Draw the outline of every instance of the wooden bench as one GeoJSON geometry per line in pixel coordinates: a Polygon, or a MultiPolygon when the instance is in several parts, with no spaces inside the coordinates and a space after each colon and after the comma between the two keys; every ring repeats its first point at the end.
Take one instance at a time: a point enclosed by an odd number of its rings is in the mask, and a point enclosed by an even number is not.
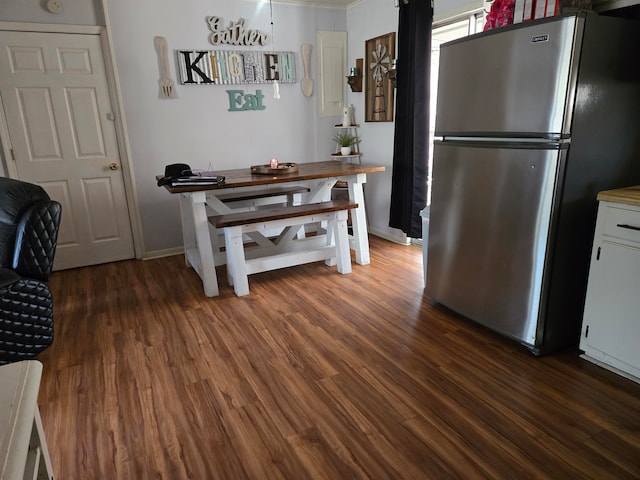
{"type": "Polygon", "coordinates": [[[241,203],[245,206],[258,206],[279,203],[285,203],[288,205],[300,204],[301,194],[311,191],[308,187],[297,185],[281,186],[256,190],[241,190],[217,195],[217,198],[225,204],[232,203],[237,204],[241,203]]]}
{"type": "Polygon", "coordinates": [[[358,204],[346,199],[312,204],[272,207],[267,207],[257,210],[219,215],[209,217],[209,222],[217,228],[224,230],[228,279],[237,296],[241,296],[249,294],[248,275],[280,268],[323,260],[329,265],[337,264],[338,273],[345,274],[351,272],[351,263],[347,225],[348,210],[357,208],[358,204]],[[274,229],[282,229],[281,233],[267,245],[263,244],[255,247],[245,247],[242,235],[253,232],[262,232],[274,229]],[[298,238],[297,233],[301,225],[317,222],[328,222],[326,235],[298,238]]]}
{"type": "MultiPolygon", "coordinates": [[[[300,185],[280,185],[267,188],[247,190],[247,189],[234,190],[216,195],[217,199],[224,204],[235,211],[250,211],[267,206],[284,205],[298,205],[302,203],[302,194],[310,192],[310,188],[300,185]]],[[[223,238],[216,236],[212,239],[216,264],[221,264],[226,263],[226,257],[220,247],[224,242],[223,238]]],[[[263,239],[262,235],[250,232],[247,236],[249,241],[261,243],[263,239]]],[[[300,229],[299,234],[304,236],[304,229],[300,229]]]]}

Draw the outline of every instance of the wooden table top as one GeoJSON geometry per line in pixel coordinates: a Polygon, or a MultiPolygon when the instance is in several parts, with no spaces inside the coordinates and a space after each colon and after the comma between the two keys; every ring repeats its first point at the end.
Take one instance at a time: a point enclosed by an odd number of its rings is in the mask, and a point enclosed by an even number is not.
{"type": "Polygon", "coordinates": [[[624,188],[602,191],[598,193],[597,198],[598,201],[605,201],[630,205],[640,206],[640,186],[633,186],[624,188]]]}
{"type": "MultiPolygon", "coordinates": [[[[225,183],[217,185],[174,187],[165,184],[166,189],[172,193],[179,193],[208,190],[219,190],[237,187],[253,186],[291,182],[333,177],[341,177],[363,173],[381,172],[385,170],[384,166],[363,163],[355,164],[335,160],[319,162],[298,163],[298,172],[286,174],[273,175],[253,174],[250,167],[216,171],[216,175],[225,176],[225,183]]],[[[157,180],[163,176],[157,176],[157,180]]]]}

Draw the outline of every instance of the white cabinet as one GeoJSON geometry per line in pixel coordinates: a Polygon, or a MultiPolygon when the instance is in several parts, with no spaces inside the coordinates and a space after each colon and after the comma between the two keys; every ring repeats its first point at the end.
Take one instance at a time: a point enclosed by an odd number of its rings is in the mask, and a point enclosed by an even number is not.
{"type": "Polygon", "coordinates": [[[580,349],[584,351],[584,358],[623,375],[640,383],[640,187],[633,188],[601,192],[598,197],[600,201],[593,247],[580,343],[580,349]]]}
{"type": "Polygon", "coordinates": [[[345,77],[347,69],[347,32],[327,31],[318,31],[316,35],[317,41],[317,61],[318,73],[317,92],[319,104],[319,111],[321,116],[336,116],[341,115],[343,106],[346,102],[347,95],[345,77]]]}

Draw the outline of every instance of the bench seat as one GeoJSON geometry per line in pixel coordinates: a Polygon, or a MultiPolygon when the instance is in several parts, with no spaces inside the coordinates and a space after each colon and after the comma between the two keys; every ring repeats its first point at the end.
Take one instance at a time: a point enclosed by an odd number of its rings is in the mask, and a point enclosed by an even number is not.
{"type": "Polygon", "coordinates": [[[344,274],[351,272],[351,264],[347,226],[348,211],[358,207],[357,203],[345,199],[311,204],[266,207],[256,210],[211,216],[208,221],[217,228],[224,230],[228,279],[237,296],[247,295],[249,291],[247,275],[307,263],[323,260],[329,265],[337,264],[338,272],[344,274]],[[243,241],[243,235],[252,232],[262,232],[274,229],[282,229],[281,233],[274,239],[255,247],[246,247],[243,241]],[[317,222],[327,222],[327,234],[304,238],[295,238],[301,225],[317,222]]]}
{"type": "Polygon", "coordinates": [[[254,190],[244,190],[234,191],[217,195],[217,198],[225,204],[232,203],[246,203],[254,206],[278,203],[285,203],[289,205],[300,203],[301,194],[310,192],[310,188],[300,185],[292,185],[288,186],[280,186],[269,188],[254,190]]]}

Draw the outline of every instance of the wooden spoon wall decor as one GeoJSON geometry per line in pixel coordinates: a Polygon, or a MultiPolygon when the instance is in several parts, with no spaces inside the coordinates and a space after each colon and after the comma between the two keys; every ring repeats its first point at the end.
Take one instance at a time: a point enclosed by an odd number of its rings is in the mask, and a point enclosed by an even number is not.
{"type": "Polygon", "coordinates": [[[313,94],[313,81],[309,75],[309,68],[312,45],[308,44],[303,44],[301,48],[302,57],[303,61],[304,72],[304,76],[301,81],[300,85],[304,96],[308,97],[313,94]]]}

